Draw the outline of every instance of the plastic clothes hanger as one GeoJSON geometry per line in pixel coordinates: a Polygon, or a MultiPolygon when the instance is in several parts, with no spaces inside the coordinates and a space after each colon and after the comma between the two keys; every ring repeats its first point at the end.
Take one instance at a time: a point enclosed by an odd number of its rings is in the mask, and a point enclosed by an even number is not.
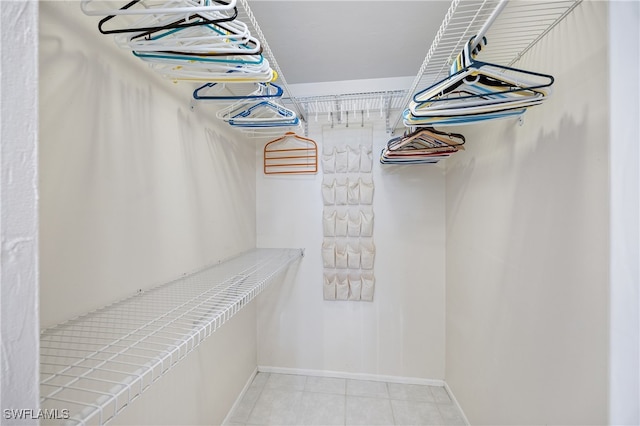
{"type": "MultiPolygon", "coordinates": [[[[197,100],[226,101],[246,99],[259,99],[280,98],[283,94],[283,88],[273,83],[254,83],[253,87],[255,90],[248,94],[242,95],[238,95],[232,94],[228,95],[218,94],[203,94],[204,91],[210,91],[211,88],[217,88],[219,92],[226,87],[224,83],[206,83],[193,91],[193,98],[197,100]]],[[[238,84],[234,82],[234,86],[238,86],[238,84]]]]}
{"type": "Polygon", "coordinates": [[[286,132],[284,135],[267,143],[264,148],[264,157],[263,168],[264,174],[313,174],[317,173],[318,169],[317,144],[314,140],[300,136],[293,132],[286,132]]]}
{"type": "MultiPolygon", "coordinates": [[[[456,124],[510,116],[522,113],[526,108],[540,104],[550,93],[550,88],[554,81],[552,76],[545,74],[477,61],[475,57],[480,49],[470,52],[471,39],[452,66],[453,74],[414,95],[413,100],[404,115],[405,123],[409,125],[440,124],[456,124]]],[[[482,44],[477,45],[481,48],[482,44]]]]}
{"type": "Polygon", "coordinates": [[[403,113],[403,122],[406,127],[433,126],[445,126],[471,124],[478,122],[515,117],[521,116],[526,110],[526,108],[521,108],[512,110],[497,112],[488,112],[480,114],[476,114],[465,116],[453,116],[431,117],[417,117],[412,114],[408,107],[403,113]]]}
{"type": "MultiPolygon", "coordinates": [[[[550,79],[546,82],[533,82],[523,79],[514,79],[504,74],[500,74],[491,69],[496,65],[476,62],[471,66],[438,83],[431,87],[414,95],[413,101],[414,109],[429,106],[437,106],[444,103],[457,103],[464,102],[471,106],[485,105],[492,102],[499,103],[507,102],[512,100],[519,101],[547,96],[548,91],[542,89],[550,87],[553,82],[553,77],[541,74],[537,75],[550,79]]],[[[513,68],[503,67],[502,69],[520,71],[513,68]]]]}
{"type": "Polygon", "coordinates": [[[421,129],[390,140],[382,150],[380,156],[380,162],[383,164],[432,164],[437,162],[464,148],[465,139],[463,135],[454,133],[446,133],[430,128],[426,129],[421,129]]]}
{"type": "Polygon", "coordinates": [[[277,80],[277,73],[271,68],[265,59],[265,64],[259,69],[252,69],[246,66],[233,68],[234,73],[230,73],[231,69],[205,65],[195,62],[188,65],[177,65],[162,61],[149,63],[150,68],[167,78],[177,81],[212,82],[258,82],[269,83],[277,80]]]}
{"type": "Polygon", "coordinates": [[[444,148],[460,148],[465,142],[465,137],[461,134],[444,132],[431,128],[419,128],[418,130],[408,133],[401,137],[391,139],[387,144],[387,148],[391,151],[397,151],[402,149],[408,145],[416,146],[416,144],[426,148],[431,148],[435,149],[444,148]]]}
{"type": "Polygon", "coordinates": [[[245,100],[233,104],[220,110],[216,113],[216,117],[234,126],[247,127],[263,127],[294,126],[298,125],[299,120],[295,112],[271,100],[261,100],[249,102],[245,100]]]}
{"type": "Polygon", "coordinates": [[[95,16],[124,15],[146,15],[169,14],[189,14],[201,12],[208,12],[229,10],[236,7],[236,0],[231,0],[227,2],[216,2],[213,4],[208,1],[203,5],[198,2],[190,0],[175,0],[171,1],[161,0],[141,0],[132,4],[128,7],[123,7],[115,9],[105,8],[95,8],[95,3],[103,4],[106,2],[91,0],[81,0],[81,9],[86,15],[95,16]],[[143,8],[131,8],[135,4],[139,5],[143,8]]]}
{"type": "Polygon", "coordinates": [[[511,102],[523,104],[528,101],[535,104],[542,98],[546,97],[550,91],[542,90],[549,87],[554,83],[553,76],[485,63],[476,61],[470,66],[414,95],[411,110],[414,115],[428,114],[425,111],[455,107],[459,108],[472,107],[489,107],[493,105],[502,105],[511,102]],[[529,76],[536,76],[546,80],[535,82],[521,78],[517,79],[510,75],[497,73],[497,69],[523,73],[529,76]]]}
{"type": "Polygon", "coordinates": [[[262,55],[240,56],[233,55],[223,56],[216,56],[212,57],[208,56],[196,56],[176,54],[165,52],[144,52],[132,51],[133,55],[143,60],[150,62],[157,62],[158,60],[162,62],[169,62],[179,64],[186,62],[191,63],[195,62],[215,64],[230,64],[236,66],[262,66],[265,60],[262,55]]]}
{"type": "MultiPolygon", "coordinates": [[[[182,28],[207,24],[226,22],[236,19],[238,15],[238,10],[236,6],[231,9],[207,12],[201,12],[189,15],[185,17],[184,14],[146,15],[142,18],[132,23],[122,17],[122,15],[109,15],[101,19],[98,24],[98,30],[103,34],[114,34],[121,33],[142,32],[142,37],[157,31],[178,28],[182,28]],[[114,26],[119,24],[118,28],[105,29],[106,23],[110,23],[114,26]]],[[[128,9],[135,5],[139,4],[144,0],[132,0],[120,9],[128,9]]],[[[212,0],[216,3],[223,5],[228,5],[228,2],[220,0],[212,0]]]]}
{"type": "Polygon", "coordinates": [[[260,55],[262,51],[259,41],[251,35],[246,24],[237,20],[216,24],[208,24],[195,27],[181,28],[159,31],[143,38],[136,35],[130,36],[123,34],[116,35],[115,40],[118,45],[139,52],[166,52],[180,55],[195,56],[260,55]]]}

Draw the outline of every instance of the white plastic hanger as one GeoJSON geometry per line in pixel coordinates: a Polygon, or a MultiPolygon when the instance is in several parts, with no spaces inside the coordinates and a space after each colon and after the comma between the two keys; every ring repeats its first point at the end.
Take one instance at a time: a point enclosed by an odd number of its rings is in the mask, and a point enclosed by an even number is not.
{"type": "Polygon", "coordinates": [[[181,13],[185,14],[201,12],[209,12],[233,9],[236,5],[236,0],[230,0],[228,2],[213,2],[205,0],[198,2],[191,0],[174,0],[170,1],[162,0],[147,0],[135,1],[124,4],[122,8],[113,9],[105,7],[95,6],[98,4],[104,5],[109,3],[103,1],[87,0],[81,0],[81,10],[86,14],[92,16],[123,15],[176,14],[181,13]],[[135,4],[143,8],[136,8],[130,7],[135,4]],[[128,5],[129,7],[123,8],[128,5]]]}

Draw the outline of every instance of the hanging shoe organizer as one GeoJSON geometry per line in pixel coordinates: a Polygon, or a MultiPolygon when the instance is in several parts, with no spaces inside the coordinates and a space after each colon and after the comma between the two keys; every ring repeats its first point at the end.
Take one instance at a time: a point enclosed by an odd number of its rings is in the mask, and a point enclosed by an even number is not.
{"type": "Polygon", "coordinates": [[[321,191],[324,206],[322,223],[323,235],[322,253],[323,269],[323,298],[329,300],[373,301],[374,277],[373,271],[375,255],[375,247],[373,239],[374,221],[373,202],[374,196],[372,138],[372,129],[368,126],[351,128],[327,129],[323,134],[323,153],[321,157],[323,176],[321,191]]]}

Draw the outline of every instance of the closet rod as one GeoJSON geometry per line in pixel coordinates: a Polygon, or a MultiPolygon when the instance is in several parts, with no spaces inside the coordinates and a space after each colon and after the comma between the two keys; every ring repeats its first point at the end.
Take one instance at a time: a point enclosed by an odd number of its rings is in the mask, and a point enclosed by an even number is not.
{"type": "Polygon", "coordinates": [[[486,21],[482,27],[475,36],[476,36],[473,43],[470,47],[470,51],[474,51],[475,48],[480,44],[482,39],[486,34],[489,29],[503,10],[507,4],[509,0],[500,0],[500,2],[486,21]]]}
{"type": "Polygon", "coordinates": [[[255,16],[250,8],[247,0],[240,0],[241,5],[251,23],[267,57],[272,67],[277,73],[282,86],[284,90],[289,96],[290,99],[293,104],[299,119],[304,122],[306,122],[306,118],[300,105],[294,96],[293,97],[285,78],[269,45],[259,25],[255,16]]]}

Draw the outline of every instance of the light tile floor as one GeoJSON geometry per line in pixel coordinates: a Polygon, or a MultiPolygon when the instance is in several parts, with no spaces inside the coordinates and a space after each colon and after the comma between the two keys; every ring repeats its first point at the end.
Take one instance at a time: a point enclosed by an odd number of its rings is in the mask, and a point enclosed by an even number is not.
{"type": "Polygon", "coordinates": [[[244,396],[228,419],[227,426],[250,425],[465,425],[463,417],[443,387],[415,385],[333,378],[267,373],[258,373],[244,396]]]}

